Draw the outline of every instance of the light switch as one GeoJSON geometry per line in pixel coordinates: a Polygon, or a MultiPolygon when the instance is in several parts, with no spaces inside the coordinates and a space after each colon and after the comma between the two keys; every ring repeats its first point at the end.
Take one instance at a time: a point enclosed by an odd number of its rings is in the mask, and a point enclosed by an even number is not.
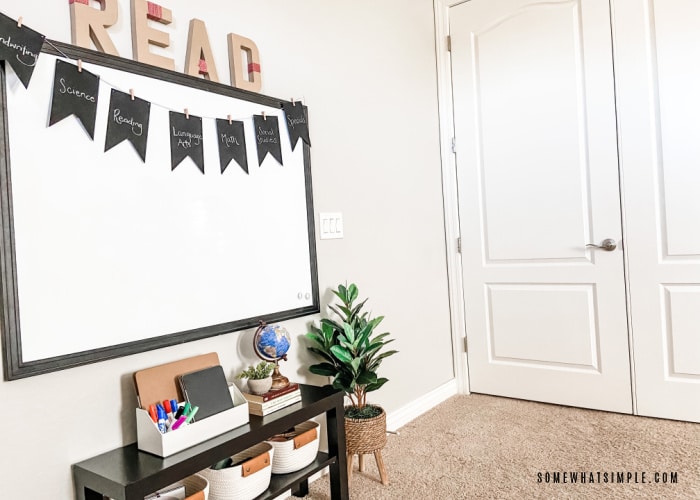
{"type": "Polygon", "coordinates": [[[343,238],[343,218],[342,213],[320,213],[319,221],[320,231],[320,239],[338,239],[343,238]]]}

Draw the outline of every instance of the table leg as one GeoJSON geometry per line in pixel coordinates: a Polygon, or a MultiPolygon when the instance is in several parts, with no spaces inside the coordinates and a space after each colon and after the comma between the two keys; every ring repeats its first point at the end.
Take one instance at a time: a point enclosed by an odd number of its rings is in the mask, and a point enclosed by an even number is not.
{"type": "Polygon", "coordinates": [[[336,457],[336,461],[329,466],[330,472],[330,487],[332,500],[349,500],[348,483],[348,476],[345,433],[343,400],[341,398],[336,407],[326,412],[326,419],[328,438],[329,455],[336,457]]]}
{"type": "Polygon", "coordinates": [[[303,497],[307,495],[308,495],[309,491],[308,479],[302,481],[293,489],[292,490],[292,495],[296,497],[303,497]]]}
{"type": "Polygon", "coordinates": [[[103,500],[104,496],[101,494],[81,485],[76,485],[76,496],[77,500],[103,500]]]}

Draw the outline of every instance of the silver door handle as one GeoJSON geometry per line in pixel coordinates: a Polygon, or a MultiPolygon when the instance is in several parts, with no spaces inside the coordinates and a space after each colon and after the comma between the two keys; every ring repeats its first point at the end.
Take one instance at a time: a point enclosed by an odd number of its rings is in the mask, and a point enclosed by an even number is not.
{"type": "Polygon", "coordinates": [[[617,245],[615,240],[610,238],[603,240],[600,245],[594,244],[587,244],[586,247],[593,247],[599,249],[601,249],[607,251],[612,251],[616,249],[617,245]]]}

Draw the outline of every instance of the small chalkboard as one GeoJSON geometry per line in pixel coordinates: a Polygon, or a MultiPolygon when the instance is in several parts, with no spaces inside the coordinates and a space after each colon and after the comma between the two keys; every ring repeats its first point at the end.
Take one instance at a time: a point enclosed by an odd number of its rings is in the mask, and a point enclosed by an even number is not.
{"type": "Polygon", "coordinates": [[[299,139],[302,139],[306,144],[310,146],[310,141],[307,115],[306,108],[302,105],[298,103],[288,102],[283,103],[283,108],[287,123],[292,148],[294,151],[299,139]]]}
{"type": "Polygon", "coordinates": [[[221,171],[223,174],[231,160],[235,160],[244,171],[248,173],[247,153],[243,122],[230,120],[216,119],[219,153],[221,171]]]}
{"type": "Polygon", "coordinates": [[[259,166],[261,164],[269,152],[281,165],[283,164],[281,146],[278,118],[274,116],[270,116],[254,115],[254,125],[259,166]]]}
{"type": "Polygon", "coordinates": [[[35,68],[44,40],[45,36],[23,25],[20,26],[18,22],[0,13],[0,60],[6,60],[12,67],[25,88],[27,88],[35,68]]]}
{"type": "Polygon", "coordinates": [[[190,157],[204,175],[204,161],[203,142],[202,121],[201,117],[194,116],[170,111],[170,135],[171,157],[171,169],[174,170],[186,157],[190,157]]]}
{"type": "Polygon", "coordinates": [[[210,416],[232,408],[234,406],[223,368],[219,365],[218,365],[181,375],[178,378],[182,393],[186,400],[193,406],[199,407],[195,420],[200,421],[210,416]]]}
{"type": "Polygon", "coordinates": [[[80,121],[92,140],[94,138],[95,122],[96,118],[99,86],[100,77],[85,70],[81,70],[78,66],[57,59],[56,63],[49,126],[54,124],[71,115],[75,115],[80,121]]]}
{"type": "Polygon", "coordinates": [[[137,98],[112,88],[109,110],[105,146],[105,152],[125,140],[132,143],[143,162],[145,163],[150,113],[150,102],[137,98]]]}

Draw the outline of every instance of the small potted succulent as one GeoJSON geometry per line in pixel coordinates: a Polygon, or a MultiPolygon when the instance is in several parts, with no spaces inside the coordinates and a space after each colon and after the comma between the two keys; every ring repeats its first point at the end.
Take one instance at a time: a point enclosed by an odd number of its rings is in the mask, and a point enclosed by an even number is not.
{"type": "Polygon", "coordinates": [[[272,374],[275,364],[264,361],[262,361],[254,366],[250,366],[246,369],[240,372],[235,378],[240,379],[246,378],[248,387],[250,393],[259,395],[264,394],[270,390],[272,385],[272,374]]]}
{"type": "Polygon", "coordinates": [[[356,304],[359,292],[355,283],[348,286],[339,285],[333,292],[342,303],[328,306],[337,318],[321,318],[319,326],[311,325],[311,331],[305,335],[311,342],[308,349],[321,358],[322,362],[308,367],[312,373],[333,378],[332,383],[333,387],[343,390],[352,403],[345,408],[345,424],[347,451],[349,455],[374,453],[379,467],[382,483],[387,485],[386,475],[381,458],[381,450],[386,442],[386,413],[382,407],[367,402],[367,394],[382,387],[389,379],[378,377],[377,370],[385,358],[396,353],[396,350],[384,350],[385,346],[394,340],[387,340],[389,333],[374,334],[374,330],[384,318],[383,316],[371,318],[369,313],[362,311],[367,299],[356,304]]]}

